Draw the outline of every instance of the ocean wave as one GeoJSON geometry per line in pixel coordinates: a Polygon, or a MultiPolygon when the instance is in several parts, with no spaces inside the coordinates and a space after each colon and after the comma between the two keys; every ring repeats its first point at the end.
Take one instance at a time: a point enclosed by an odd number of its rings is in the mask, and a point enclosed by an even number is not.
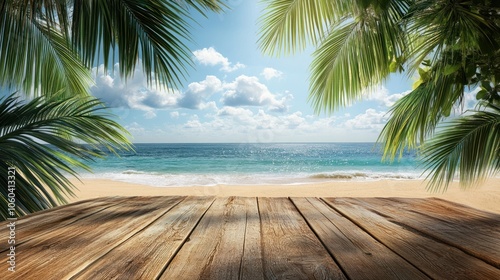
{"type": "Polygon", "coordinates": [[[121,173],[121,174],[130,175],[136,174],[138,175],[143,174],[147,174],[146,172],[134,170],[126,170],[122,172],[121,173]]]}
{"type": "Polygon", "coordinates": [[[347,172],[339,173],[322,173],[310,175],[309,178],[314,179],[321,179],[344,180],[378,180],[382,179],[395,180],[412,180],[421,178],[420,174],[400,173],[375,173],[353,172],[351,173],[347,172]]]}
{"type": "Polygon", "coordinates": [[[84,178],[93,178],[108,179],[112,180],[159,187],[207,186],[226,185],[293,185],[313,183],[320,181],[362,181],[381,180],[385,179],[390,180],[411,180],[420,178],[420,174],[402,173],[387,173],[365,172],[356,171],[350,172],[342,172],[320,173],[313,174],[307,173],[255,173],[251,174],[247,173],[229,174],[212,173],[208,174],[185,173],[171,174],[166,174],[146,172],[134,170],[127,170],[119,172],[113,172],[83,175],[84,178]]]}

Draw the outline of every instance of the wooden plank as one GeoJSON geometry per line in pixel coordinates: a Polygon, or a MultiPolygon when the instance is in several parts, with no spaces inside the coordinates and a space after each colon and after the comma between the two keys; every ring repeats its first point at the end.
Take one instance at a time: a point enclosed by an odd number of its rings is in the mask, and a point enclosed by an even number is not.
{"type": "Polygon", "coordinates": [[[261,238],[260,217],[257,204],[257,199],[255,198],[245,200],[247,209],[247,216],[245,234],[244,249],[240,272],[240,279],[246,280],[265,279],[264,275],[262,255],[261,238]]]}
{"type": "Polygon", "coordinates": [[[87,267],[72,279],[157,279],[162,272],[166,264],[170,262],[173,257],[179,249],[184,243],[203,215],[214,201],[214,197],[188,197],[146,228],[112,250],[110,252],[87,267]]]}
{"type": "Polygon", "coordinates": [[[316,234],[334,257],[350,279],[429,279],[428,277],[402,258],[383,245],[353,223],[327,205],[323,202],[316,198],[292,198],[293,202],[305,218],[316,234]]]}
{"type": "MultiPolygon", "coordinates": [[[[17,225],[20,229],[24,227],[30,227],[35,222],[39,221],[39,215],[46,215],[44,214],[49,213],[56,216],[63,213],[66,214],[70,212],[75,211],[75,209],[80,209],[85,208],[96,203],[107,203],[109,200],[109,198],[101,198],[99,199],[80,201],[74,203],[63,205],[29,214],[21,217],[17,218],[17,225]]],[[[3,228],[9,221],[1,221],[0,224],[1,228],[0,229],[0,234],[4,234],[7,230],[3,228]]]]}
{"type": "Polygon", "coordinates": [[[239,275],[241,260],[243,254],[247,207],[249,198],[226,197],[228,198],[217,198],[216,200],[205,214],[198,225],[189,237],[189,241],[184,244],[165,270],[160,279],[237,279],[239,275]]]}
{"type": "MultiPolygon", "coordinates": [[[[113,197],[104,197],[89,199],[74,202],[67,204],[60,205],[55,207],[44,210],[31,213],[28,214],[18,218],[17,220],[19,221],[28,220],[35,220],[34,218],[38,216],[39,215],[43,215],[50,212],[54,211],[58,211],[62,210],[67,209],[69,210],[82,204],[85,204],[90,202],[103,201],[108,200],[112,198],[120,198],[119,196],[115,196],[113,197]]],[[[6,223],[5,221],[1,221],[0,224],[6,223]]]]}
{"type": "Polygon", "coordinates": [[[343,273],[324,247],[298,211],[288,198],[258,198],[259,211],[261,219],[262,245],[265,277],[268,279],[346,279],[343,273]]]}
{"type": "MultiPolygon", "coordinates": [[[[26,279],[30,276],[36,275],[38,279],[64,279],[76,274],[82,269],[101,257],[151,223],[183,199],[185,197],[138,197],[104,210],[94,215],[89,216],[58,230],[23,243],[16,248],[19,253],[16,272],[17,279],[26,279]]],[[[7,270],[7,263],[3,261],[0,265],[0,271],[7,270]]]]}
{"type": "Polygon", "coordinates": [[[500,215],[496,215],[488,213],[484,213],[484,215],[470,214],[469,211],[472,208],[463,207],[460,212],[456,205],[451,205],[445,206],[435,200],[417,199],[363,199],[363,206],[387,216],[393,221],[410,227],[434,238],[442,242],[458,248],[493,265],[500,269],[500,215]],[[406,214],[401,215],[402,211],[406,214]]]}
{"type": "Polygon", "coordinates": [[[463,227],[472,229],[476,232],[479,231],[483,235],[487,235],[496,238],[500,238],[500,232],[498,229],[500,226],[500,215],[493,213],[483,211],[464,205],[436,198],[417,199],[401,198],[386,198],[382,199],[376,199],[389,203],[395,207],[401,207],[401,209],[406,209],[413,212],[431,216],[433,218],[448,222],[462,224],[463,227]]]}
{"type": "MultiPolygon", "coordinates": [[[[500,279],[500,270],[454,247],[452,247],[422,235],[398,224],[391,222],[381,215],[371,211],[351,201],[358,199],[334,198],[324,199],[330,206],[355,223],[379,241],[404,258],[432,278],[447,279],[500,279]]],[[[400,215],[406,215],[402,211],[400,215]]]]}
{"type": "Polygon", "coordinates": [[[453,215],[459,217],[464,214],[472,217],[476,219],[482,219],[480,218],[489,219],[493,217],[498,220],[498,214],[481,210],[462,204],[442,199],[438,198],[428,198],[424,199],[415,199],[419,202],[429,203],[435,206],[438,206],[446,208],[451,211],[459,215],[453,215]]]}
{"type": "MultiPolygon", "coordinates": [[[[37,215],[24,216],[15,222],[16,232],[16,245],[19,245],[40,235],[46,234],[58,229],[66,226],[82,218],[96,213],[126,200],[124,197],[111,197],[113,198],[102,199],[98,199],[81,203],[77,203],[38,212],[37,215]],[[39,216],[41,212],[44,216],[39,216]]],[[[2,225],[0,232],[0,253],[6,252],[9,247],[7,243],[8,231],[9,230],[6,225],[2,225]]]]}

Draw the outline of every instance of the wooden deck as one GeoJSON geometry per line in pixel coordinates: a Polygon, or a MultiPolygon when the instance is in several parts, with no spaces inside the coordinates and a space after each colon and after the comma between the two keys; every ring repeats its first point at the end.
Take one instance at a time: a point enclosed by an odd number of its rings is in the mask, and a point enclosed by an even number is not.
{"type": "Polygon", "coordinates": [[[9,230],[4,221],[0,230],[0,250],[4,260],[0,264],[0,278],[7,279],[264,279],[500,279],[500,216],[437,199],[363,198],[255,198],[232,197],[226,198],[203,197],[111,197],[80,202],[42,212],[19,219],[16,223],[16,272],[9,272],[6,255],[9,251],[7,240],[9,230]]]}

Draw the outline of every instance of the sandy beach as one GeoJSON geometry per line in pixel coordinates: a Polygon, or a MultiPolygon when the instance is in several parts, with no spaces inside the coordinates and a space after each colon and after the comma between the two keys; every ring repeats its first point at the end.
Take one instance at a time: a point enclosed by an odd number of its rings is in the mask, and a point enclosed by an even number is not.
{"type": "Polygon", "coordinates": [[[459,188],[458,183],[453,183],[445,193],[433,193],[426,190],[424,180],[392,180],[370,181],[340,181],[312,184],[290,185],[250,185],[244,186],[228,185],[185,187],[155,187],[101,179],[87,179],[80,181],[72,178],[72,181],[78,189],[75,193],[76,197],[70,198],[70,202],[100,197],[113,196],[167,196],[171,195],[190,196],[240,196],[251,197],[255,196],[274,197],[403,197],[414,198],[435,197],[470,206],[482,210],[500,214],[500,178],[491,178],[479,187],[465,190],[459,188]]]}

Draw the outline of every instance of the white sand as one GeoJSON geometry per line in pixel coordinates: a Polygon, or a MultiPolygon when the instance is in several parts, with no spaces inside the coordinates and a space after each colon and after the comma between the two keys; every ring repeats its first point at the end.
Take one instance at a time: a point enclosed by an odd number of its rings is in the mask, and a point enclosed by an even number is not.
{"type": "Polygon", "coordinates": [[[109,196],[156,196],[160,195],[203,196],[241,196],[252,197],[256,196],[267,197],[302,197],[306,196],[315,197],[403,197],[414,198],[435,197],[470,206],[479,209],[500,214],[500,178],[492,178],[477,188],[464,190],[460,189],[457,183],[453,183],[445,193],[432,193],[426,190],[425,182],[418,180],[388,180],[364,182],[334,182],[298,185],[270,185],[234,186],[224,185],[205,187],[156,187],[99,179],[85,179],[82,183],[76,180],[72,180],[79,190],[75,191],[76,197],[69,200],[73,202],[86,199],[109,196]]]}

